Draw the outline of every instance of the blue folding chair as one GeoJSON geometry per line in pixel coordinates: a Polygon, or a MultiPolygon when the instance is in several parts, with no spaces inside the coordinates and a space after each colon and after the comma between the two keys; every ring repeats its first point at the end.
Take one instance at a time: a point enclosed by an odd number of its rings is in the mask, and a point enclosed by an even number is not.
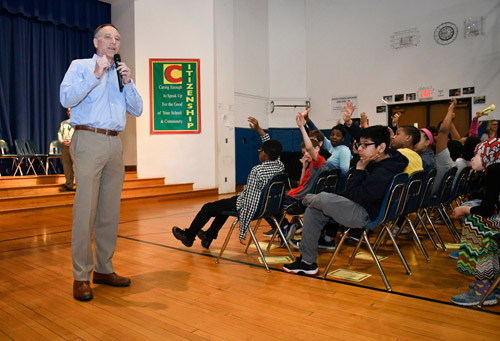
{"type": "Polygon", "coordinates": [[[475,173],[470,166],[469,167],[465,167],[458,176],[459,176],[459,178],[456,191],[454,195],[455,199],[454,200],[456,205],[458,206],[462,205],[464,201],[463,200],[464,196],[470,191],[470,187],[469,187],[471,183],[475,173]]]}
{"type": "MultiPolygon", "coordinates": [[[[327,191],[330,193],[335,193],[331,190],[335,191],[337,186],[340,173],[340,169],[334,169],[330,170],[326,170],[320,173],[310,193],[317,194],[323,191],[327,191]]],[[[300,229],[304,227],[302,218],[304,214],[290,214],[286,212],[287,207],[285,207],[283,211],[283,219],[287,214],[292,217],[293,217],[291,223],[290,221],[291,226],[288,232],[287,241],[289,241],[294,235],[297,229],[297,226],[300,225],[300,229]],[[298,225],[295,223],[297,221],[298,225]]],[[[268,245],[268,252],[271,245],[275,239],[278,231],[275,231],[268,245]]]]}
{"type": "MultiPolygon", "coordinates": [[[[245,250],[246,254],[252,241],[254,242],[259,253],[266,268],[267,272],[271,272],[269,268],[259,244],[255,235],[258,228],[263,218],[271,218],[277,228],[284,243],[293,259],[295,258],[285,237],[279,224],[273,216],[281,211],[281,207],[285,190],[288,184],[288,175],[284,173],[279,173],[281,174],[274,175],[267,183],[262,192],[257,210],[252,220],[258,220],[253,231],[250,227],[248,231],[250,233],[251,237],[245,250]]],[[[236,211],[225,211],[221,214],[236,217],[235,221],[233,222],[227,235],[216,262],[218,264],[229,241],[233,231],[236,225],[239,221],[239,213],[236,211]]]]}
{"type": "MultiPolygon", "coordinates": [[[[427,172],[423,171],[419,171],[412,174],[409,179],[403,196],[404,200],[403,207],[400,215],[404,220],[397,233],[396,232],[395,240],[397,238],[405,226],[409,226],[411,232],[415,241],[421,250],[428,263],[431,261],[424,247],[410,218],[410,214],[414,213],[420,208],[422,188],[424,188],[424,181],[426,180],[427,172]]],[[[432,241],[432,237],[424,224],[423,227],[429,237],[432,241]]]]}
{"type": "MultiPolygon", "coordinates": [[[[432,198],[432,191],[435,181],[437,169],[431,169],[427,174],[424,180],[425,189],[421,192],[419,208],[416,212],[417,220],[415,224],[416,231],[421,223],[425,231],[429,234],[427,227],[425,223],[424,218],[426,218],[431,226],[432,229],[443,249],[443,250],[447,251],[445,245],[440,235],[428,213],[427,209],[432,198]]],[[[430,239],[435,249],[437,249],[437,245],[431,235],[430,239]]]]}
{"type": "Polygon", "coordinates": [[[460,242],[460,235],[457,230],[453,222],[446,212],[446,207],[445,205],[451,197],[452,193],[454,180],[457,172],[457,168],[452,166],[445,174],[442,180],[438,191],[435,197],[430,200],[428,206],[425,210],[427,211],[427,208],[432,208],[431,212],[437,210],[442,219],[453,238],[456,243],[460,242]]]}
{"type": "Polygon", "coordinates": [[[316,193],[323,192],[332,193],[336,193],[338,188],[341,172],[341,170],[337,168],[328,171],[327,175],[323,183],[323,184],[322,188],[317,189],[316,193]]]}
{"type": "Polygon", "coordinates": [[[469,178],[472,169],[469,165],[469,167],[465,167],[456,175],[454,183],[451,194],[444,206],[448,208],[452,211],[454,209],[452,205],[453,201],[459,207],[462,203],[460,197],[465,194],[465,192],[469,178]]]}
{"type": "MultiPolygon", "coordinates": [[[[395,240],[387,223],[395,219],[400,211],[400,206],[402,202],[404,190],[408,180],[408,175],[405,173],[396,174],[386,192],[381,205],[379,213],[376,219],[361,227],[363,231],[362,235],[353,253],[350,258],[348,265],[351,265],[362,243],[365,242],[372,257],[375,262],[386,287],[389,292],[392,290],[386,277],[384,272],[368,238],[367,231],[372,230],[381,225],[390,238],[408,274],[411,274],[411,271],[395,240]]],[[[347,228],[342,235],[340,241],[327,266],[322,277],[325,278],[329,270],[344,242],[351,228],[347,228]]],[[[382,229],[377,238],[377,240],[385,233],[382,229]]],[[[335,223],[333,219],[329,221],[335,223]]]]}

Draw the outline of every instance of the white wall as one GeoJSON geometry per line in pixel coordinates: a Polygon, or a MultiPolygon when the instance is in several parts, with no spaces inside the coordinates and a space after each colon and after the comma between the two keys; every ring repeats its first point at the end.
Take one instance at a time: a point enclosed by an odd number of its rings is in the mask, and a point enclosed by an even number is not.
{"type": "MultiPolygon", "coordinates": [[[[329,128],[335,123],[330,112],[330,98],[340,96],[358,95],[358,107],[368,113],[371,124],[386,124],[386,114],[376,114],[375,110],[384,95],[415,92],[422,86],[433,86],[435,90],[476,86],[476,95],[486,95],[487,104],[473,109],[480,109],[491,103],[500,103],[500,4],[498,0],[422,0],[417,2],[408,0],[363,0],[351,1],[317,0],[117,0],[113,2],[113,22],[119,26],[124,40],[121,58],[135,69],[135,81],[144,101],[144,114],[136,122],[138,176],[165,176],[167,183],[194,182],[197,188],[218,186],[221,193],[231,191],[234,184],[234,127],[248,127],[247,116],[256,116],[263,127],[295,127],[294,114],[302,108],[276,109],[273,115],[268,112],[268,101],[299,103],[310,97],[313,110],[311,115],[320,128],[329,128]],[[199,58],[201,62],[202,134],[150,135],[149,58],[199,58]],[[395,49],[391,48],[391,35],[395,32],[413,28],[420,32],[420,43],[414,47],[395,49]],[[451,21],[458,26],[459,34],[455,42],[447,46],[438,45],[434,40],[434,30],[440,23],[451,21]],[[484,35],[464,40],[464,19],[483,15],[485,19],[484,35]]],[[[490,115],[496,118],[500,117],[499,110],[490,115]]]]}
{"type": "MultiPolygon", "coordinates": [[[[329,100],[333,96],[357,95],[359,99],[359,108],[368,113],[371,124],[387,124],[386,114],[375,114],[376,106],[383,104],[380,97],[397,93],[416,92],[420,86],[432,86],[436,89],[444,89],[448,96],[448,89],[475,86],[477,94],[486,95],[488,103],[499,103],[500,73],[500,46],[499,42],[500,24],[500,3],[495,0],[442,0],[438,1],[428,0],[414,1],[384,0],[380,1],[358,0],[354,2],[321,0],[306,1],[307,45],[307,88],[313,104],[312,114],[316,123],[325,128],[331,126],[329,100]],[[390,37],[394,32],[417,27],[421,35],[419,46],[399,49],[390,48],[390,37]],[[434,30],[439,24],[449,21],[455,23],[460,31],[454,43],[446,46],[438,45],[434,39],[434,30]],[[485,16],[485,35],[464,40],[464,18],[485,16]]],[[[499,117],[500,111],[493,116],[499,117]]]]}
{"type": "Polygon", "coordinates": [[[214,68],[214,2],[209,0],[135,0],[135,41],[136,81],[138,89],[144,100],[144,113],[137,121],[137,168],[139,177],[165,176],[167,183],[185,183],[194,182],[194,188],[212,188],[217,186],[215,171],[216,160],[214,68]],[[150,135],[149,58],[200,58],[201,98],[201,134],[191,134],[150,135]]]}
{"type": "Polygon", "coordinates": [[[235,102],[235,126],[240,127],[248,127],[247,116],[255,116],[265,129],[268,125],[268,118],[267,113],[269,93],[269,65],[268,20],[268,0],[233,0],[234,6],[234,80],[235,102]]]}
{"type": "MultiPolygon", "coordinates": [[[[269,55],[270,73],[269,77],[270,87],[270,99],[274,101],[275,105],[303,105],[307,99],[306,64],[306,41],[305,0],[269,0],[269,55]]],[[[305,107],[276,107],[273,113],[269,115],[269,127],[296,127],[295,116],[298,111],[303,111],[305,107]]]]}
{"type": "MultiPolygon", "coordinates": [[[[119,30],[124,42],[121,47],[120,53],[122,61],[130,67],[134,81],[135,79],[135,69],[135,36],[134,13],[134,0],[122,0],[112,3],[112,17],[111,21],[119,30]]],[[[137,165],[137,150],[136,127],[136,119],[131,115],[127,115],[127,120],[125,130],[120,135],[123,147],[123,157],[125,165],[137,165]]]]}
{"type": "Polygon", "coordinates": [[[234,83],[234,24],[233,15],[234,9],[232,0],[217,0],[214,4],[215,34],[215,63],[216,75],[215,79],[217,111],[216,130],[217,144],[217,167],[216,171],[219,188],[219,193],[225,193],[234,192],[235,188],[235,167],[234,108],[235,104],[234,83]]]}

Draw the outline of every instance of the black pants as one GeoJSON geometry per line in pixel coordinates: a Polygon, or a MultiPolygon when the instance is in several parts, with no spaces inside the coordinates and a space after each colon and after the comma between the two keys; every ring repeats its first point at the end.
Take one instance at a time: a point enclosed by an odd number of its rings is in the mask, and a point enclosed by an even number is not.
{"type": "Polygon", "coordinates": [[[188,238],[194,239],[198,233],[212,217],[215,217],[210,227],[206,232],[206,233],[209,238],[216,239],[219,231],[227,220],[229,216],[220,214],[224,211],[237,211],[236,206],[237,196],[219,200],[214,202],[206,203],[198,213],[192,222],[190,226],[186,231],[188,238]]]}

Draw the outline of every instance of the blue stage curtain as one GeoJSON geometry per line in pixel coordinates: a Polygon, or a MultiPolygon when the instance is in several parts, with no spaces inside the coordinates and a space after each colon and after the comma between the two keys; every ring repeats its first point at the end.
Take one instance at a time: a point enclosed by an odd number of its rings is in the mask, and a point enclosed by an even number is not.
{"type": "Polygon", "coordinates": [[[63,25],[67,27],[74,27],[79,29],[92,31],[101,24],[110,22],[111,16],[111,7],[109,4],[95,0],[0,0],[0,9],[12,14],[16,14],[42,22],[49,22],[55,25],[63,25]]]}
{"type": "MultiPolygon", "coordinates": [[[[110,22],[111,16],[110,5],[94,0],[30,0],[0,0],[0,139],[5,139],[14,153],[14,139],[34,140],[42,153],[47,153],[50,141],[57,139],[57,132],[61,121],[67,118],[65,109],[59,104],[59,87],[63,77],[72,60],[79,58],[90,58],[96,52],[92,42],[93,30],[101,24],[110,22]]],[[[2,174],[8,173],[5,167],[2,167],[2,174]]]]}

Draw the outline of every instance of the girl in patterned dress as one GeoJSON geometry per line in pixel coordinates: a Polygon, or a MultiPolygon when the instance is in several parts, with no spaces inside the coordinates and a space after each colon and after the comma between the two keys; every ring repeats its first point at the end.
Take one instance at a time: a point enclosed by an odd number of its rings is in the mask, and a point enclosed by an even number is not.
{"type": "MultiPolygon", "coordinates": [[[[471,161],[471,166],[475,171],[486,171],[486,188],[484,198],[479,206],[472,207],[462,206],[455,208],[454,212],[457,217],[465,217],[465,225],[462,231],[462,236],[457,267],[458,271],[468,276],[476,278],[476,282],[470,286],[468,292],[451,297],[451,301],[457,305],[468,306],[477,305],[481,300],[488,290],[493,280],[500,275],[499,254],[499,247],[493,236],[500,232],[500,215],[498,210],[500,206],[499,200],[500,190],[500,138],[493,137],[477,145],[474,156],[471,161]]],[[[500,290],[496,289],[485,301],[483,305],[494,305],[500,297],[500,290]]]]}

